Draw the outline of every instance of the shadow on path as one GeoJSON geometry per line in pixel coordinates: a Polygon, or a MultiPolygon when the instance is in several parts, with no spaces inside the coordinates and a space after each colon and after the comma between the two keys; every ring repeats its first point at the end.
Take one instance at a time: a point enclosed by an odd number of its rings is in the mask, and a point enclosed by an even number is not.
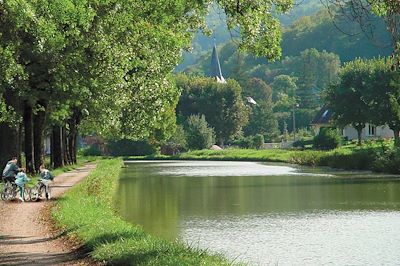
{"type": "MultiPolygon", "coordinates": [[[[70,230],[66,230],[54,236],[42,238],[36,238],[33,236],[21,236],[1,235],[0,238],[0,245],[24,245],[41,243],[49,241],[52,241],[66,235],[73,230],[72,229],[70,230]]],[[[0,258],[0,263],[2,260],[2,258],[0,258]]]]}
{"type": "Polygon", "coordinates": [[[88,251],[84,248],[80,248],[80,249],[66,253],[27,253],[23,252],[11,253],[4,253],[0,254],[0,265],[25,265],[29,264],[30,266],[37,265],[53,265],[57,264],[64,263],[68,266],[68,262],[74,262],[77,260],[86,258],[88,255],[88,251]]]}

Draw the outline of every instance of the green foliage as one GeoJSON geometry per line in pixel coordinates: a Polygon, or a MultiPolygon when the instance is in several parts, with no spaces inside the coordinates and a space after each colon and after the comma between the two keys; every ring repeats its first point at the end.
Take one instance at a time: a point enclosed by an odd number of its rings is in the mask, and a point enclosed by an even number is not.
{"type": "Polygon", "coordinates": [[[217,139],[221,145],[225,141],[236,135],[247,122],[249,110],[245,105],[241,96],[241,88],[238,83],[233,80],[228,80],[226,84],[217,83],[214,79],[208,78],[190,78],[180,74],[177,78],[177,87],[183,91],[177,107],[177,114],[184,119],[193,114],[195,115],[200,114],[204,115],[209,125],[214,128],[217,139]]]}
{"type": "Polygon", "coordinates": [[[97,166],[83,182],[66,193],[64,200],[59,202],[57,207],[53,209],[53,216],[59,225],[75,236],[91,251],[90,255],[94,260],[112,265],[232,265],[227,260],[220,256],[212,255],[204,251],[187,247],[180,243],[174,243],[151,236],[138,226],[129,224],[117,215],[114,209],[114,196],[117,188],[119,175],[123,162],[119,159],[101,160],[97,166]]]}
{"type": "Polygon", "coordinates": [[[297,140],[293,143],[293,147],[296,148],[300,148],[304,149],[308,146],[313,146],[314,142],[314,139],[309,139],[307,140],[297,140]]]}
{"type": "Polygon", "coordinates": [[[391,67],[393,64],[393,60],[381,58],[383,59],[364,60],[360,59],[345,64],[340,73],[340,81],[336,84],[328,88],[326,92],[326,100],[333,113],[333,117],[338,125],[343,126],[350,124],[359,131],[359,144],[361,144],[361,131],[367,123],[378,125],[388,125],[394,132],[396,145],[400,145],[399,137],[400,127],[400,106],[399,102],[400,96],[400,71],[392,71],[391,67]]]}
{"type": "Polygon", "coordinates": [[[367,101],[362,97],[370,90],[368,86],[371,86],[371,76],[372,70],[368,61],[359,59],[345,64],[340,73],[340,81],[336,84],[329,87],[326,91],[326,100],[330,109],[333,113],[333,117],[337,124],[343,127],[347,125],[352,125],[359,133],[359,143],[361,143],[361,131],[371,119],[371,115],[370,108],[367,101]]]}
{"type": "Polygon", "coordinates": [[[111,156],[137,156],[150,155],[155,153],[157,149],[146,140],[135,140],[137,141],[126,139],[121,139],[119,140],[112,140],[108,141],[107,147],[111,156]]]}
{"type": "Polygon", "coordinates": [[[252,135],[261,134],[267,139],[270,140],[275,139],[278,135],[278,126],[276,118],[273,112],[272,93],[271,87],[266,84],[263,80],[256,78],[251,78],[245,86],[242,93],[244,97],[250,96],[258,103],[251,106],[251,111],[249,119],[249,123],[245,126],[243,130],[246,136],[252,135]]]}
{"type": "Polygon", "coordinates": [[[319,149],[328,150],[337,148],[341,143],[341,137],[338,133],[337,129],[333,128],[321,128],[318,135],[315,136],[313,141],[314,147],[314,148],[319,149]]]}
{"type": "Polygon", "coordinates": [[[99,156],[103,155],[101,150],[98,145],[94,144],[89,146],[85,148],[84,148],[80,151],[83,156],[99,156]]]}
{"type": "Polygon", "coordinates": [[[259,149],[263,146],[264,142],[264,138],[263,135],[259,134],[258,134],[253,137],[253,147],[257,149],[259,149]]]}
{"type": "Polygon", "coordinates": [[[379,46],[375,43],[390,43],[390,38],[383,20],[370,15],[369,21],[373,30],[373,37],[367,34],[362,34],[363,30],[357,21],[344,16],[341,11],[331,8],[329,11],[325,9],[317,13],[310,16],[306,16],[302,17],[285,30],[283,34],[282,47],[285,55],[295,55],[308,48],[315,48],[320,51],[325,50],[337,54],[340,58],[344,62],[353,60],[360,57],[365,58],[372,58],[380,55],[385,57],[391,53],[391,48],[387,46],[379,46]],[[335,25],[332,21],[332,16],[335,20],[335,25]]]}
{"type": "Polygon", "coordinates": [[[215,142],[215,136],[213,128],[209,127],[204,115],[190,115],[187,120],[186,137],[187,144],[189,149],[196,149],[198,150],[210,148],[215,142]]]}
{"type": "MultiPolygon", "coordinates": [[[[180,94],[171,79],[171,73],[180,60],[182,49],[187,48],[194,32],[200,29],[206,30],[204,19],[211,1],[139,1],[135,0],[97,1],[76,0],[52,1],[47,0],[39,1],[11,0],[0,2],[0,89],[1,99],[6,99],[5,105],[0,101],[0,121],[9,120],[14,111],[16,118],[11,122],[19,122],[23,105],[32,107],[34,112],[43,111],[47,118],[48,125],[64,125],[73,115],[80,124],[79,131],[86,133],[96,132],[100,135],[133,139],[143,137],[150,137],[159,141],[167,140],[174,130],[174,109],[180,94]],[[15,96],[3,97],[11,93],[15,96]],[[19,110],[12,110],[17,105],[19,110]]],[[[291,7],[292,0],[280,0],[261,4],[261,0],[255,2],[249,0],[241,1],[238,7],[232,0],[219,0],[215,2],[226,11],[229,29],[240,27],[241,35],[237,40],[242,48],[272,59],[280,55],[280,31],[279,22],[270,15],[273,9],[283,13],[291,7]]]]}
{"type": "Polygon", "coordinates": [[[174,155],[183,151],[187,150],[188,146],[186,138],[186,133],[183,127],[184,126],[178,125],[174,133],[171,137],[171,138],[166,141],[161,148],[162,155],[163,154],[165,154],[174,155]]]}
{"type": "Polygon", "coordinates": [[[392,147],[382,147],[382,149],[377,152],[377,155],[375,160],[373,163],[373,170],[380,172],[394,173],[395,174],[400,173],[400,150],[398,147],[394,147],[390,146],[392,147]]]}

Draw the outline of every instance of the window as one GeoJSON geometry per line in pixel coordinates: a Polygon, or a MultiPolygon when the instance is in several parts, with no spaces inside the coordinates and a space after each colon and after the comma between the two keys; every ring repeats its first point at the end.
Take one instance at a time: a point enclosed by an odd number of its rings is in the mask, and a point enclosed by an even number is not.
{"type": "Polygon", "coordinates": [[[368,136],[375,136],[376,132],[376,127],[372,125],[368,125],[368,136]]]}

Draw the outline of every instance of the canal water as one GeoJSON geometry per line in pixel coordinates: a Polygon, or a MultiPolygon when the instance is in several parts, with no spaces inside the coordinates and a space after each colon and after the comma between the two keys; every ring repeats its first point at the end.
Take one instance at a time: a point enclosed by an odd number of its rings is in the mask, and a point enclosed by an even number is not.
{"type": "Polygon", "coordinates": [[[170,240],[177,239],[192,246],[223,254],[235,262],[244,262],[250,265],[400,265],[400,178],[396,176],[385,176],[368,173],[336,171],[326,168],[310,168],[279,164],[247,162],[179,161],[142,161],[140,162],[127,162],[121,177],[118,191],[120,212],[124,219],[135,224],[140,224],[148,232],[170,240]]]}

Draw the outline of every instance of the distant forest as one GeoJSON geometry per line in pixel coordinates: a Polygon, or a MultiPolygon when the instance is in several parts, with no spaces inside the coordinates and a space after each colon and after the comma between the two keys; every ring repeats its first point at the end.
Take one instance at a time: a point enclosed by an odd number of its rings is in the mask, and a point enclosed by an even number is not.
{"type": "MultiPolygon", "coordinates": [[[[307,49],[314,48],[320,51],[325,51],[337,54],[342,62],[352,61],[356,58],[370,58],[390,55],[392,51],[390,44],[390,39],[382,20],[377,18],[368,25],[363,28],[356,22],[347,20],[340,14],[331,9],[329,13],[327,8],[320,3],[320,0],[303,0],[296,5],[289,14],[281,15],[278,17],[283,27],[282,46],[283,52],[282,59],[287,56],[297,56],[303,51],[307,49]]],[[[207,74],[212,45],[214,44],[214,36],[221,55],[220,59],[222,64],[223,70],[231,68],[229,65],[235,62],[234,54],[237,58],[234,40],[235,31],[232,35],[228,30],[225,23],[225,16],[220,9],[212,7],[207,18],[207,23],[210,29],[214,31],[213,36],[207,36],[200,32],[197,34],[192,43],[192,48],[190,52],[184,52],[182,63],[176,69],[177,72],[183,71],[190,73],[202,73],[207,74]]],[[[246,63],[246,72],[259,64],[265,64],[268,62],[261,58],[255,59],[248,55],[244,55],[246,63]]],[[[224,73],[228,78],[230,73],[224,73]]]]}

